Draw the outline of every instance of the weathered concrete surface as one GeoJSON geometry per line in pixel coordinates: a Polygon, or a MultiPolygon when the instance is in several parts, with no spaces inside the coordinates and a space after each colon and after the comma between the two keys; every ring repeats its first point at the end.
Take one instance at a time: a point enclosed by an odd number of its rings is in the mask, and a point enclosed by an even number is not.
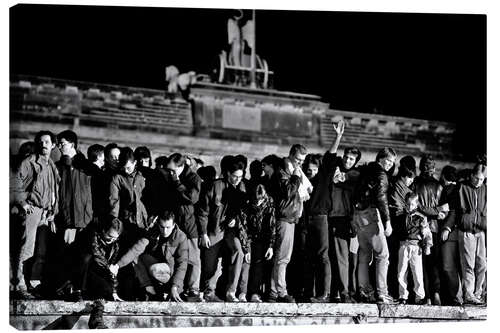
{"type": "MultiPolygon", "coordinates": [[[[468,307],[405,306],[394,306],[370,304],[323,304],[243,303],[239,304],[229,303],[181,303],[159,302],[107,302],[104,311],[104,319],[107,326],[111,328],[201,327],[226,326],[261,326],[318,325],[374,323],[397,323],[476,320],[486,320],[486,308],[468,307]]],[[[71,303],[59,301],[13,301],[10,308],[10,324],[19,330],[60,329],[87,329],[91,302],[71,303]]]]}

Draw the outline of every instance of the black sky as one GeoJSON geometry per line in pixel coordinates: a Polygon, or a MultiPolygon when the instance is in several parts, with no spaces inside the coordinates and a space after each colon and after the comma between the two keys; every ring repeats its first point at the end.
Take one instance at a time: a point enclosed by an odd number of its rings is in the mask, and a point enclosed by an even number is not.
{"type": "MultiPolygon", "coordinates": [[[[275,73],[274,85],[276,89],[308,93],[319,95],[334,108],[362,112],[371,112],[375,109],[386,114],[457,122],[458,129],[456,144],[467,157],[486,150],[486,15],[327,12],[307,11],[257,11],[257,53],[268,61],[270,67],[275,73]]],[[[199,73],[209,73],[219,52],[227,47],[226,22],[232,12],[228,10],[120,7],[35,5],[17,5],[10,10],[10,56],[11,74],[28,74],[162,89],[164,85],[164,69],[166,65],[174,64],[182,71],[194,70],[199,73]]]]}

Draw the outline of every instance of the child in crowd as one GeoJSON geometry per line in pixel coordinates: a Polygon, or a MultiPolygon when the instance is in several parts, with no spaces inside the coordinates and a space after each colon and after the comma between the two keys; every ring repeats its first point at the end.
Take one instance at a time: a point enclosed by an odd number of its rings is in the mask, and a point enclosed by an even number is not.
{"type": "Polygon", "coordinates": [[[398,258],[398,271],[399,293],[399,300],[400,304],[406,304],[408,298],[407,281],[408,266],[409,264],[414,282],[415,304],[424,304],[425,300],[425,295],[423,279],[422,254],[423,247],[425,255],[429,255],[432,245],[432,235],[426,217],[418,211],[418,194],[411,192],[406,195],[405,202],[406,202],[404,223],[400,243],[398,258]]]}

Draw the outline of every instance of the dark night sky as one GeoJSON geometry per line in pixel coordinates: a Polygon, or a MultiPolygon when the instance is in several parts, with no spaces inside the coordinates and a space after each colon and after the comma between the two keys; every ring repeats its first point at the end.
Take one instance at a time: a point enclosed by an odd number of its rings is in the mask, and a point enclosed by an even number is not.
{"type": "MultiPolygon", "coordinates": [[[[257,53],[267,61],[275,74],[275,89],[309,93],[319,95],[334,108],[362,112],[372,112],[376,108],[380,113],[421,118],[454,121],[458,126],[456,145],[462,148],[465,155],[472,156],[486,150],[486,15],[467,15],[293,11],[257,11],[257,53]]],[[[227,45],[226,22],[232,12],[228,10],[116,7],[24,5],[10,8],[10,58],[11,74],[24,74],[164,89],[164,69],[166,65],[174,64],[182,71],[194,70],[199,73],[209,73],[217,56],[227,45]]]]}

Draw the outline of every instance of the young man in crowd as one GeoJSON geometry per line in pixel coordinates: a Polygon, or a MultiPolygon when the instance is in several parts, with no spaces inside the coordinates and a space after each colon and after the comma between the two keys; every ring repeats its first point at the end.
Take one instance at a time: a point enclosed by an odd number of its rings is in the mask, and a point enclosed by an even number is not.
{"type": "Polygon", "coordinates": [[[119,268],[126,266],[132,262],[136,262],[135,271],[141,287],[145,288],[148,300],[164,300],[167,298],[176,302],[183,302],[181,295],[184,285],[183,283],[187,268],[188,262],[188,241],[186,235],[178,226],[175,222],[175,214],[165,209],[156,219],[155,223],[148,231],[146,237],[142,238],[128,251],[120,258],[116,264],[110,267],[111,271],[116,275],[119,268]],[[169,297],[164,297],[166,293],[169,297]]]}
{"type": "MultiPolygon", "coordinates": [[[[301,187],[308,181],[301,168],[307,154],[307,149],[300,144],[296,144],[291,147],[289,156],[283,159],[278,171],[279,179],[279,188],[277,192],[277,209],[276,214],[278,233],[278,241],[276,245],[276,252],[274,256],[274,263],[271,280],[271,288],[268,300],[270,302],[277,302],[294,303],[295,299],[288,294],[286,280],[286,272],[287,266],[290,261],[293,248],[295,224],[298,222],[303,210],[303,199],[300,193],[301,187]]],[[[303,192],[309,191],[305,187],[303,192]]]]}
{"type": "Polygon", "coordinates": [[[440,275],[440,269],[441,265],[440,258],[440,248],[438,240],[438,219],[442,220],[445,216],[445,212],[440,205],[440,199],[442,187],[438,180],[434,177],[435,169],[435,161],[431,155],[427,154],[421,158],[419,165],[420,174],[415,180],[415,192],[419,195],[420,209],[427,218],[433,237],[434,246],[429,256],[424,256],[423,260],[424,270],[424,283],[426,294],[427,304],[441,305],[440,288],[441,290],[440,275]]]}
{"type": "Polygon", "coordinates": [[[91,176],[92,209],[93,209],[94,220],[98,223],[100,219],[104,218],[107,212],[107,200],[106,193],[109,192],[109,183],[107,187],[104,177],[104,147],[99,144],[93,144],[87,150],[87,158],[91,164],[90,168],[91,176]]]}
{"type": "Polygon", "coordinates": [[[392,232],[392,227],[390,219],[387,194],[389,183],[387,172],[393,168],[396,158],[396,152],[391,148],[384,148],[377,153],[376,161],[370,163],[362,169],[359,182],[355,192],[355,209],[352,223],[358,237],[359,245],[358,270],[359,293],[361,301],[369,303],[376,301],[382,303],[393,304],[396,302],[388,295],[387,280],[387,273],[389,262],[389,255],[386,237],[390,236],[392,232]],[[373,256],[376,266],[376,279],[377,299],[375,299],[369,276],[369,266],[373,256]]]}
{"type": "MultiPolygon", "coordinates": [[[[457,186],[456,194],[452,210],[458,229],[458,242],[463,283],[464,304],[479,305],[485,304],[482,298],[483,290],[483,285],[486,273],[486,260],[487,200],[487,191],[485,182],[486,174],[486,166],[482,164],[477,164],[472,170],[467,180],[457,186]]],[[[453,226],[449,218],[442,233],[442,241],[448,240],[450,232],[453,226]]]]}
{"type": "Polygon", "coordinates": [[[216,180],[207,186],[201,194],[196,214],[199,224],[201,256],[201,287],[204,292],[204,299],[208,302],[217,302],[221,301],[215,292],[219,276],[217,266],[222,253],[223,247],[227,242],[230,249],[231,262],[229,264],[229,280],[226,290],[226,298],[232,301],[237,300],[234,294],[230,294],[236,287],[244,258],[243,250],[235,244],[236,237],[225,237],[225,227],[233,223],[235,218],[240,214],[247,201],[246,188],[242,181],[244,165],[233,156],[226,156],[223,160],[224,177],[216,180]]]}
{"type": "Polygon", "coordinates": [[[40,131],[35,135],[36,153],[23,160],[13,180],[13,196],[15,204],[22,209],[22,213],[26,216],[24,224],[24,236],[21,241],[19,257],[16,263],[16,288],[17,296],[22,299],[34,299],[33,293],[41,283],[45,262],[45,256],[47,245],[48,229],[55,231],[54,217],[58,212],[58,202],[60,177],[55,164],[49,157],[56,144],[56,138],[54,134],[48,131],[40,131]],[[35,240],[39,246],[35,253],[35,240]]]}
{"type": "Polygon", "coordinates": [[[186,275],[187,281],[187,286],[186,291],[182,296],[189,301],[201,301],[199,290],[201,267],[199,243],[199,227],[196,222],[194,206],[198,203],[201,187],[201,179],[186,163],[186,156],[178,153],[174,153],[168,157],[169,162],[166,167],[166,176],[165,208],[169,209],[176,214],[178,227],[187,235],[188,255],[188,270],[186,275]]]}

